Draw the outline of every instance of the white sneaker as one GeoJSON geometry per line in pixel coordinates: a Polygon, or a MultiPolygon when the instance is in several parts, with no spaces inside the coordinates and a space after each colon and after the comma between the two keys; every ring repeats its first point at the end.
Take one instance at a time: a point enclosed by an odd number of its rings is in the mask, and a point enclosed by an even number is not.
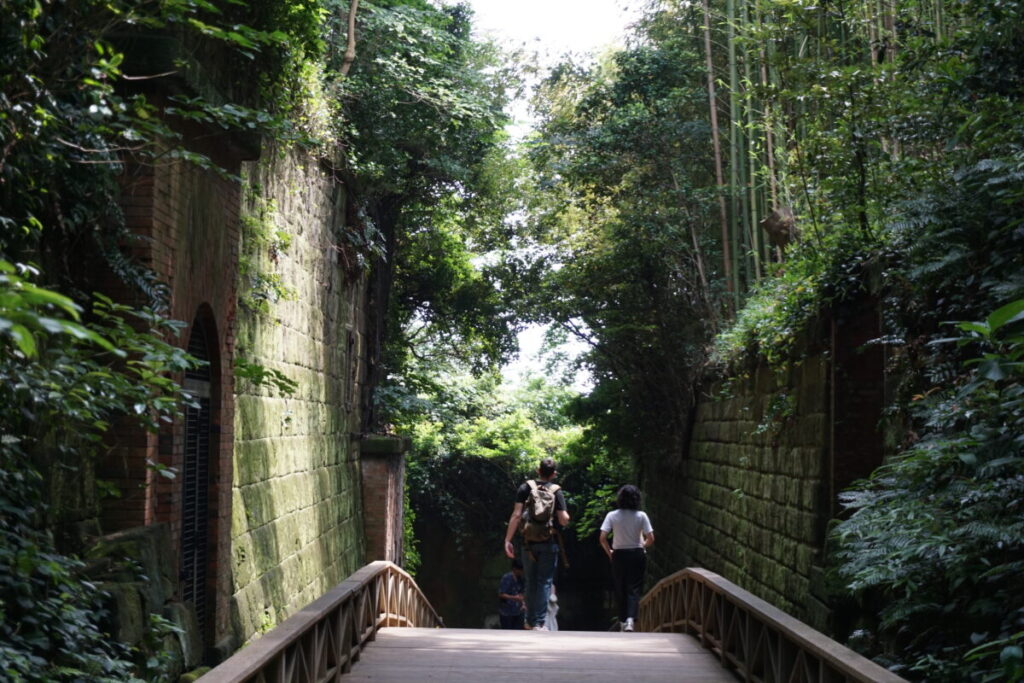
{"type": "Polygon", "coordinates": [[[549,629],[543,624],[535,626],[533,630],[542,631],[548,631],[549,629]]]}
{"type": "Polygon", "coordinates": [[[628,632],[634,632],[634,619],[628,617],[623,626],[623,631],[628,632]]]}

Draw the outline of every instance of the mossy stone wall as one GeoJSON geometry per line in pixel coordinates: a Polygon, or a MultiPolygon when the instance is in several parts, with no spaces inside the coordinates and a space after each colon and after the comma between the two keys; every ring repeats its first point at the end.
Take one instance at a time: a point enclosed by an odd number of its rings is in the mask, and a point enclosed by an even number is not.
{"type": "Polygon", "coordinates": [[[265,148],[261,161],[247,166],[241,256],[251,267],[239,287],[236,353],[248,361],[282,373],[298,384],[293,395],[240,380],[236,387],[235,437],[231,527],[232,627],[240,643],[270,629],[347,577],[365,562],[358,451],[351,434],[357,430],[362,346],[364,280],[339,266],[338,249],[344,236],[345,190],[319,162],[299,151],[284,153],[265,148]],[[270,295],[252,284],[255,277],[275,277],[281,291],[270,295]]]}
{"type": "Polygon", "coordinates": [[[844,304],[810,327],[795,348],[794,359],[783,371],[760,367],[711,384],[701,392],[692,416],[690,433],[681,452],[644,457],[646,502],[658,540],[650,556],[652,581],[688,566],[700,566],[714,571],[822,632],[830,633],[833,608],[824,573],[827,527],[839,510],[838,494],[856,480],[869,475],[883,461],[882,414],[886,385],[885,362],[881,346],[870,342],[879,336],[879,311],[876,299],[866,296],[844,304]]]}
{"type": "Polygon", "coordinates": [[[829,364],[820,355],[804,361],[780,376],[765,367],[729,382],[714,384],[696,407],[688,453],[650,465],[646,479],[646,504],[654,525],[658,541],[650,556],[653,579],[691,565],[708,568],[819,629],[828,616],[816,594],[825,527],[832,513],[828,499],[829,419],[829,364]]]}

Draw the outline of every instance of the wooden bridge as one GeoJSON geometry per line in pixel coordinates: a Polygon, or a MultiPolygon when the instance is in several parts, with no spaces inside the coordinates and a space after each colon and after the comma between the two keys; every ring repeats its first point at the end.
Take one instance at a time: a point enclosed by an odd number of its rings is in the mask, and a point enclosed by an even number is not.
{"type": "Polygon", "coordinates": [[[642,599],[637,633],[508,631],[441,628],[443,623],[410,576],[394,564],[384,561],[369,564],[317,600],[201,678],[202,683],[326,683],[330,681],[435,681],[503,683],[507,681],[671,681],[705,683],[742,680],[763,683],[894,683],[904,680],[789,616],[716,574],[698,569],[685,569],[662,580],[642,599]]]}

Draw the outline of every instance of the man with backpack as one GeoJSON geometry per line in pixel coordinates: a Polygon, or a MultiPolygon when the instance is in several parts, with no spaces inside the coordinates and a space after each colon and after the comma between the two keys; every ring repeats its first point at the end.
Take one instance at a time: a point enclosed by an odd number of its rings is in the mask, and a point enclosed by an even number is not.
{"type": "Polygon", "coordinates": [[[540,462],[537,472],[539,478],[526,481],[517,491],[514,507],[507,526],[504,547],[505,554],[510,558],[516,557],[512,539],[518,530],[522,535],[522,561],[524,566],[526,613],[525,629],[547,630],[545,624],[549,598],[560,552],[559,531],[568,525],[570,519],[561,488],[552,482],[557,475],[555,461],[551,458],[544,458],[540,462]]]}

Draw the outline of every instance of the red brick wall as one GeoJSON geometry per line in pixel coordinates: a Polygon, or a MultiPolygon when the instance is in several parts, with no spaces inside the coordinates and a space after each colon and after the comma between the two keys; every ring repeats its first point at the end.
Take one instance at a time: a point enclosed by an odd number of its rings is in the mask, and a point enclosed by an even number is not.
{"type": "MultiPolygon", "coordinates": [[[[213,334],[212,397],[214,436],[211,452],[209,595],[215,596],[215,616],[207,644],[230,649],[283,620],[366,562],[359,446],[349,438],[360,422],[357,397],[364,378],[363,309],[365,281],[340,267],[337,256],[346,198],[343,187],[314,160],[294,149],[285,157],[268,152],[268,162],[246,168],[268,200],[275,201],[277,227],[292,236],[292,246],[258,267],[274,270],[297,296],[275,303],[269,314],[237,309],[243,186],[218,174],[179,161],[135,166],[125,174],[123,204],[130,229],[143,239],[131,249],[170,288],[170,317],[186,324],[175,343],[186,348],[197,314],[213,334]],[[233,368],[235,353],[284,373],[297,382],[297,393],[285,397],[266,387],[234,386],[233,368]]],[[[146,466],[149,460],[182,472],[184,426],[179,419],[155,436],[128,429],[116,431],[114,449],[99,475],[118,484],[125,495],[103,506],[103,532],[162,522],[168,523],[175,562],[180,562],[182,478],[166,479],[146,466]]],[[[403,474],[400,458],[387,460],[380,474],[384,557],[400,560],[403,474]]],[[[195,150],[214,157],[228,172],[239,172],[241,164],[225,143],[188,131],[185,138],[211,140],[195,150]]]]}
{"type": "MultiPolygon", "coordinates": [[[[158,280],[169,286],[169,317],[186,325],[174,343],[185,348],[198,315],[210,332],[212,384],[211,388],[213,432],[210,449],[210,488],[209,549],[211,583],[207,594],[217,597],[214,641],[228,629],[226,601],[231,578],[223,568],[228,568],[234,412],[233,355],[239,225],[240,183],[182,161],[164,161],[153,164],[130,166],[124,178],[123,208],[129,229],[141,238],[132,247],[133,255],[155,272],[158,280]]],[[[155,435],[132,429],[116,430],[113,452],[97,474],[119,486],[123,497],[105,502],[100,517],[104,533],[157,522],[169,523],[173,548],[180,546],[182,479],[162,477],[146,465],[150,460],[182,472],[184,424],[179,420],[155,435]]],[[[196,149],[213,157],[233,174],[238,172],[240,160],[232,157],[224,143],[214,138],[196,149]]]]}
{"type": "Polygon", "coordinates": [[[366,561],[386,560],[401,564],[403,557],[403,527],[404,453],[409,447],[408,439],[373,436],[360,441],[363,513],[363,525],[366,542],[366,561]]]}

